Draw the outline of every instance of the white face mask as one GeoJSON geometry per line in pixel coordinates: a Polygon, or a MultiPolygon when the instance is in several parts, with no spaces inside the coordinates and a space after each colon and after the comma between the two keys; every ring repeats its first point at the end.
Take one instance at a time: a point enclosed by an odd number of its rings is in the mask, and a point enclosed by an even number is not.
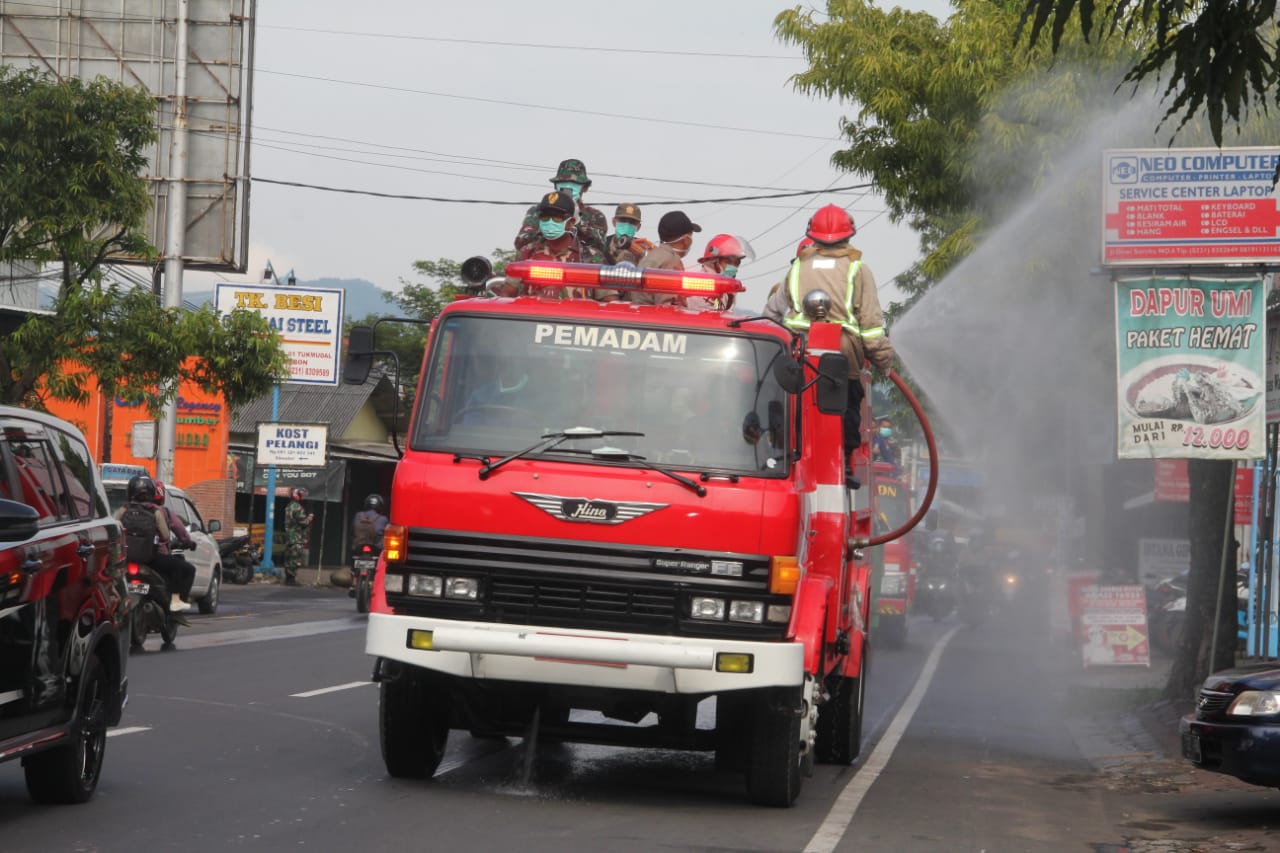
{"type": "Polygon", "coordinates": [[[685,258],[692,245],[692,240],[691,235],[681,238],[669,244],[680,258],[685,258]]]}

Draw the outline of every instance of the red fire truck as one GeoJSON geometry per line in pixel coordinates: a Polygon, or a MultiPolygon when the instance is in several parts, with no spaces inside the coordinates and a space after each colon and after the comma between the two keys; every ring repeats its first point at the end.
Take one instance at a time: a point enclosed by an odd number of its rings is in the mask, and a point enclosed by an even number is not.
{"type": "MultiPolygon", "coordinates": [[[[917,572],[910,537],[902,537],[883,544],[883,564],[875,604],[877,625],[876,640],[897,649],[905,644],[907,633],[907,615],[914,600],[917,572]]],[[[894,467],[888,463],[878,462],[874,464],[875,475],[876,505],[874,530],[885,533],[902,528],[912,514],[909,489],[894,467]]]]}
{"type": "Polygon", "coordinates": [[[849,489],[841,438],[848,374],[838,325],[815,321],[805,337],[767,319],[711,309],[563,297],[577,288],[647,293],[657,302],[711,299],[743,289],[734,279],[705,274],[521,260],[505,269],[527,295],[454,300],[433,322],[403,457],[395,470],[391,517],[378,566],[366,640],[380,687],[380,742],[387,771],[394,777],[429,777],[438,768],[449,732],[714,751],[719,766],[743,771],[751,800],[770,806],[791,806],[813,761],[850,764],[859,753],[868,649],[870,561],[876,475],[864,454],[852,460],[861,488],[849,489]]]}

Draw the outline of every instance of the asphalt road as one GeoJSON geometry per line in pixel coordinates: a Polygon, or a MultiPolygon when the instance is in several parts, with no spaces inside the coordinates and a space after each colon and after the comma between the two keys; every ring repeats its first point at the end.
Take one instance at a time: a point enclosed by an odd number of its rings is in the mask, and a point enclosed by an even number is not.
{"type": "Polygon", "coordinates": [[[866,744],[856,767],[818,766],[792,810],[761,809],[747,803],[741,776],[716,771],[709,755],[590,746],[539,745],[529,762],[521,740],[478,740],[454,731],[439,775],[428,783],[388,779],[378,750],[377,688],[368,681],[372,662],[363,653],[363,619],[342,591],[255,585],[225,588],[217,616],[192,616],[174,652],[159,652],[156,638],[130,660],[131,699],[120,727],[113,732],[97,797],[84,806],[49,808],[30,804],[16,762],[0,766],[0,851],[60,851],[384,850],[653,851],[1108,851],[1135,837],[1201,838],[1264,828],[1278,804],[1274,793],[1242,786],[1203,792],[1128,790],[1085,758],[1069,717],[1072,661],[1044,635],[1042,619],[1004,615],[976,629],[914,618],[906,648],[875,650],[867,699],[866,744]]]}

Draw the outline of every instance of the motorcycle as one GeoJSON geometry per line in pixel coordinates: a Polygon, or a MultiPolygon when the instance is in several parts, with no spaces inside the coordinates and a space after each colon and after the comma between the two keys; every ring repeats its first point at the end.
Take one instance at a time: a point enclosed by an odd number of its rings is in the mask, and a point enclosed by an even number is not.
{"type": "Polygon", "coordinates": [[[262,546],[254,543],[250,536],[242,535],[220,540],[218,544],[225,578],[235,584],[242,585],[247,584],[252,580],[254,571],[262,556],[262,546]]]}
{"type": "Polygon", "coordinates": [[[352,582],[349,592],[349,597],[354,597],[356,601],[357,612],[365,613],[369,612],[372,589],[372,585],[380,549],[366,544],[357,547],[352,556],[351,572],[352,582]]]}
{"type": "Polygon", "coordinates": [[[954,542],[950,534],[945,531],[931,531],[923,543],[922,562],[913,608],[917,608],[935,621],[940,621],[945,618],[957,607],[957,583],[954,542]]]}
{"type": "Polygon", "coordinates": [[[182,614],[173,612],[169,608],[171,598],[165,578],[145,563],[128,562],[126,575],[128,591],[130,622],[129,626],[131,650],[141,650],[148,634],[159,633],[162,640],[162,650],[173,650],[179,626],[190,624],[182,614]]]}

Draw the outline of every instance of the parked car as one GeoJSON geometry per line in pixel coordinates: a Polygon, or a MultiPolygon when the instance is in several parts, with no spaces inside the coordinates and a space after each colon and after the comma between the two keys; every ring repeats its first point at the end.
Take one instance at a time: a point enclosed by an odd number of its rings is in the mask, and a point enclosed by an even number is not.
{"type": "Polygon", "coordinates": [[[1224,670],[1206,678],[1199,695],[1195,712],[1184,717],[1180,724],[1183,755],[1197,767],[1233,776],[1251,784],[1269,787],[1280,787],[1280,663],[1273,661],[1224,670]]]}
{"type": "Polygon", "coordinates": [[[30,796],[38,802],[80,803],[93,796],[103,765],[108,727],[119,722],[127,694],[126,596],[124,590],[124,552],[120,527],[111,514],[104,490],[82,434],[67,422],[39,413],[0,405],[0,760],[21,759],[30,796]]]}
{"type": "MultiPolygon", "coordinates": [[[[223,576],[220,546],[211,535],[221,530],[221,523],[215,519],[206,524],[195,505],[182,489],[165,484],[166,505],[174,510],[189,532],[196,545],[195,549],[182,551],[181,555],[193,565],[196,571],[190,598],[198,607],[201,614],[213,614],[217,610],[223,576]]],[[[127,502],[127,480],[108,480],[105,485],[112,513],[127,502]]]]}

